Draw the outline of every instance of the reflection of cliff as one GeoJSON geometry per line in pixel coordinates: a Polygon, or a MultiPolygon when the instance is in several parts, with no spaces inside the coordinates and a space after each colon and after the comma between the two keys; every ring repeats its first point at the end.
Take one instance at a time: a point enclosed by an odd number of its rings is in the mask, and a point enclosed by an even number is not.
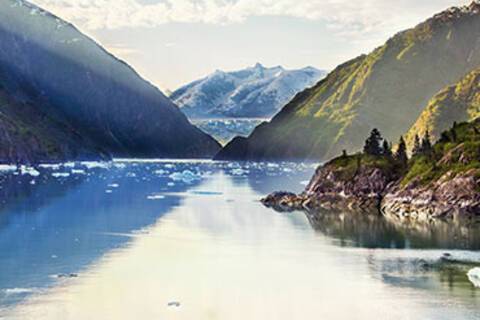
{"type": "MultiPolygon", "coordinates": [[[[161,217],[182,201],[181,193],[196,185],[178,183],[168,188],[168,192],[176,193],[158,201],[147,200],[147,196],[165,191],[170,178],[154,176],[141,165],[124,169],[94,169],[88,171],[88,176],[72,176],[58,179],[52,178],[50,173],[43,173],[35,179],[36,185],[29,184],[33,177],[17,176],[6,177],[1,185],[2,205],[0,213],[0,294],[3,288],[42,288],[54,282],[51,275],[66,274],[78,272],[109,251],[127,245],[134,236],[134,231],[141,230],[153,224],[161,217]],[[31,276],[34,271],[35,277],[31,276]]],[[[1,303],[10,303],[0,298],[1,303]]]]}
{"type": "Polygon", "coordinates": [[[468,225],[462,225],[437,221],[429,223],[397,223],[393,220],[387,220],[384,216],[376,214],[348,213],[336,212],[323,210],[316,212],[308,212],[307,216],[313,228],[318,231],[339,240],[345,245],[357,246],[369,248],[419,248],[423,249],[430,248],[459,249],[477,250],[480,249],[480,226],[474,224],[468,225]]]}
{"type": "MultiPolygon", "coordinates": [[[[418,253],[420,257],[393,257],[385,256],[380,253],[372,252],[368,257],[368,267],[373,277],[392,287],[403,288],[413,288],[439,292],[446,291],[453,293],[458,296],[466,296],[475,298],[477,291],[468,279],[466,274],[473,265],[466,263],[460,263],[450,262],[431,256],[427,256],[421,257],[422,253],[418,253]]],[[[464,302],[464,299],[459,300],[464,302]]]]}

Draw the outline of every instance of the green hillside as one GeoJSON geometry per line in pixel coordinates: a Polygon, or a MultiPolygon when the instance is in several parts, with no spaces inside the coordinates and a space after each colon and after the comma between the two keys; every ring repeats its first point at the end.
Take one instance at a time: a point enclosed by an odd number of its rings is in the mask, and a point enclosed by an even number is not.
{"type": "Polygon", "coordinates": [[[440,137],[441,132],[451,127],[454,122],[462,122],[475,119],[480,116],[480,69],[476,69],[469,74],[456,84],[448,87],[438,93],[435,97],[431,99],[427,106],[416,122],[409,131],[406,138],[408,144],[412,145],[416,134],[421,137],[428,131],[435,140],[440,137]]]}
{"type": "Polygon", "coordinates": [[[378,128],[389,141],[395,141],[413,125],[431,98],[443,88],[456,82],[466,74],[480,65],[480,47],[478,43],[478,35],[480,31],[480,4],[474,2],[469,6],[461,8],[452,8],[437,15],[414,28],[398,34],[368,55],[360,56],[338,67],[316,86],[297,95],[270,123],[259,126],[246,141],[236,146],[234,142],[218,154],[217,159],[239,158],[234,155],[242,154],[244,159],[326,159],[339,154],[344,148],[351,152],[359,150],[363,143],[363,139],[373,127],[378,128]],[[239,152],[238,148],[247,148],[239,152]]]}

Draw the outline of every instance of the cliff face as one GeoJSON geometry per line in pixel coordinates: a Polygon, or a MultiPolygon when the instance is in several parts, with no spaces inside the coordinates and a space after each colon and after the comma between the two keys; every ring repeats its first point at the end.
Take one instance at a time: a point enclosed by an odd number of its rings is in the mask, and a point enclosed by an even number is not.
{"type": "Polygon", "coordinates": [[[457,83],[444,89],[434,96],[415,123],[406,135],[406,140],[409,145],[413,145],[415,135],[422,137],[428,131],[431,137],[437,140],[442,132],[452,126],[454,122],[461,122],[473,120],[480,116],[480,69],[476,69],[468,74],[457,83]]]}
{"type": "Polygon", "coordinates": [[[265,204],[279,209],[298,210],[305,209],[309,210],[330,208],[369,211],[375,210],[384,214],[404,219],[421,220],[427,221],[433,219],[462,219],[480,216],[480,119],[469,123],[462,123],[443,133],[441,138],[428,153],[414,156],[406,166],[399,166],[395,159],[383,156],[370,156],[363,154],[340,157],[318,168],[310,183],[302,194],[298,195],[287,193],[275,193],[262,200],[265,204]]]}
{"type": "MultiPolygon", "coordinates": [[[[69,127],[68,131],[75,133],[76,138],[71,140],[76,142],[89,141],[113,156],[122,157],[212,157],[221,147],[216,141],[193,126],[174,104],[155,87],[143,79],[130,67],[110,54],[67,22],[23,0],[6,0],[0,2],[0,74],[3,85],[3,94],[7,96],[10,104],[30,105],[36,114],[56,120],[55,130],[42,130],[42,135],[36,137],[26,134],[16,142],[26,147],[32,145],[31,156],[38,154],[37,149],[45,149],[43,140],[57,141],[55,154],[67,158],[71,155],[68,150],[74,147],[69,141],[71,134],[62,135],[60,127],[69,127]],[[41,137],[42,141],[32,142],[41,137]]],[[[34,130],[30,113],[16,113],[15,117],[28,129],[35,132],[41,125],[34,130]]],[[[76,153],[82,153],[82,148],[89,149],[88,143],[77,147],[76,153]]],[[[18,150],[18,154],[30,153],[26,150],[18,150]]],[[[8,154],[16,154],[15,149],[8,154]]],[[[12,130],[7,126],[4,131],[12,130]]],[[[8,108],[2,103],[1,108],[8,108]]]]}
{"type": "Polygon", "coordinates": [[[450,9],[441,13],[412,29],[398,34],[368,55],[358,57],[338,67],[314,87],[306,90],[295,97],[270,123],[257,128],[249,138],[247,144],[233,141],[228,149],[244,149],[232,155],[227,149],[221,151],[219,158],[235,158],[235,154],[245,154],[244,159],[327,159],[337,155],[344,149],[351,151],[358,151],[364,143],[362,139],[374,126],[381,130],[389,141],[395,141],[410,128],[419,116],[429,99],[443,88],[456,82],[467,73],[480,66],[480,42],[478,36],[480,29],[480,3],[474,2],[469,6],[450,9]]]}

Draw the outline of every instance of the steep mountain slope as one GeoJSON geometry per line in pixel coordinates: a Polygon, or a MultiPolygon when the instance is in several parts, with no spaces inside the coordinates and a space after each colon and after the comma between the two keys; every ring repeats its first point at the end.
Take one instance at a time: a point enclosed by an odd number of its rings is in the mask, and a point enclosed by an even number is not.
{"type": "Polygon", "coordinates": [[[414,28],[398,34],[368,55],[358,57],[338,67],[314,87],[299,94],[269,123],[261,125],[252,133],[247,142],[243,141],[237,146],[233,143],[217,155],[219,159],[231,159],[229,150],[235,150],[234,154],[242,154],[249,159],[273,159],[277,158],[310,159],[324,159],[337,155],[344,149],[351,151],[360,149],[363,144],[363,139],[373,127],[379,128],[389,140],[395,140],[412,126],[431,97],[441,89],[456,82],[467,73],[480,65],[480,3],[475,1],[471,5],[459,8],[450,8],[414,28]],[[245,148],[242,152],[234,149],[245,148]]]}
{"type": "MultiPolygon", "coordinates": [[[[93,41],[79,32],[74,26],[23,0],[5,0],[0,2],[0,71],[4,76],[5,84],[2,92],[13,102],[27,105],[38,113],[54,119],[63,127],[69,126],[81,140],[94,141],[95,146],[114,156],[129,157],[209,157],[220,148],[217,142],[190,124],[177,107],[156,88],[144,80],[130,67],[107,52],[93,41]]],[[[58,142],[59,147],[67,143],[56,129],[49,131],[48,139],[58,142]]],[[[25,123],[31,122],[31,112],[17,113],[16,117],[25,123]]]]}
{"type": "Polygon", "coordinates": [[[251,68],[233,72],[218,71],[204,78],[191,83],[175,91],[170,97],[182,110],[189,118],[230,117],[271,117],[277,112],[299,92],[317,83],[326,73],[311,67],[298,70],[286,70],[281,67],[266,68],[259,63],[251,68]]]}
{"type": "Polygon", "coordinates": [[[461,122],[473,120],[480,116],[480,69],[476,69],[470,73],[457,83],[442,90],[430,100],[427,106],[406,136],[406,140],[408,144],[412,145],[416,134],[422,137],[428,130],[433,139],[438,139],[443,131],[451,127],[454,122],[461,122]]]}

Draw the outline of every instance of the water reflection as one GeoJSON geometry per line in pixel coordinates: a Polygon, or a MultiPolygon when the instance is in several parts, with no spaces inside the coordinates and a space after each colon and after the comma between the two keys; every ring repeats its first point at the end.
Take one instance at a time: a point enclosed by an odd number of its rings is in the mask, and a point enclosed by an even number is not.
{"type": "Polygon", "coordinates": [[[448,230],[438,225],[434,232],[411,226],[403,227],[375,216],[355,216],[339,213],[305,214],[301,212],[280,213],[264,208],[257,199],[275,189],[301,190],[301,183],[314,169],[304,165],[195,162],[120,162],[101,168],[86,168],[81,176],[52,177],[53,172],[74,170],[66,168],[42,171],[31,185],[31,177],[14,176],[5,187],[12,195],[5,194],[5,204],[0,214],[4,221],[0,231],[0,319],[143,319],[353,319],[387,318],[396,320],[411,319],[478,319],[479,297],[465,275],[470,265],[440,263],[441,255],[448,249],[454,256],[463,255],[470,260],[477,254],[473,251],[456,251],[450,249],[478,248],[476,231],[468,229],[448,230]],[[467,240],[460,243],[448,240],[449,231],[461,235],[467,240]],[[25,179],[16,190],[19,179],[25,179]]]}
{"type": "Polygon", "coordinates": [[[375,213],[370,214],[323,210],[305,213],[314,229],[335,239],[340,246],[355,246],[369,248],[426,249],[432,249],[436,248],[449,249],[480,250],[480,224],[474,221],[466,223],[457,223],[450,221],[434,221],[427,223],[401,221],[375,213]]]}

